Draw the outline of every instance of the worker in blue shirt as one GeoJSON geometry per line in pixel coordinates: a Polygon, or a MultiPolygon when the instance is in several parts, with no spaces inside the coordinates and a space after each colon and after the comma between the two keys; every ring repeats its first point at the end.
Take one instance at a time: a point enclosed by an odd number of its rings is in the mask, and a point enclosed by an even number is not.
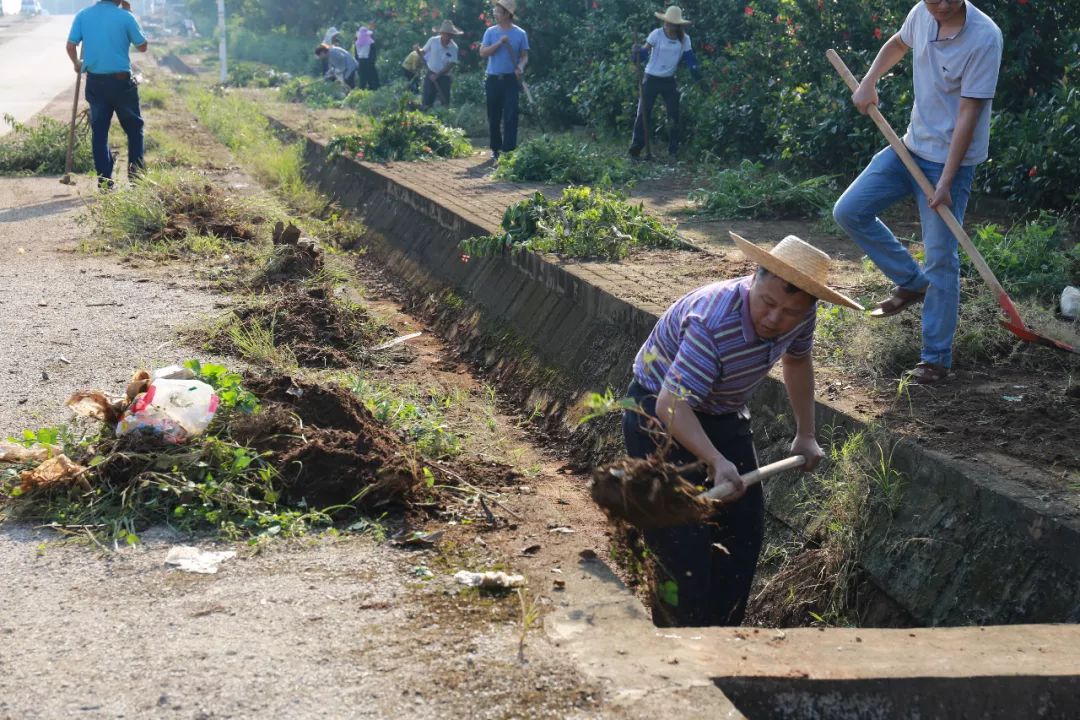
{"type": "Polygon", "coordinates": [[[488,28],[482,37],[479,55],[487,60],[485,87],[487,109],[492,157],[497,160],[502,152],[514,151],[517,144],[518,114],[518,92],[522,74],[528,61],[529,42],[526,32],[514,23],[516,15],[516,0],[495,0],[493,12],[497,23],[488,28]]]}
{"type": "Polygon", "coordinates": [[[89,105],[93,155],[96,172],[103,187],[111,187],[114,158],[108,146],[109,131],[114,111],[128,139],[128,177],[134,177],[143,168],[144,138],[137,85],[132,77],[128,46],[134,45],[139,52],[146,52],[148,43],[126,0],[100,0],[95,4],[82,10],[75,16],[65,48],[76,72],[86,72],[85,97],[89,105]],[[77,51],[80,42],[83,47],[83,58],[79,61],[77,51]]]}

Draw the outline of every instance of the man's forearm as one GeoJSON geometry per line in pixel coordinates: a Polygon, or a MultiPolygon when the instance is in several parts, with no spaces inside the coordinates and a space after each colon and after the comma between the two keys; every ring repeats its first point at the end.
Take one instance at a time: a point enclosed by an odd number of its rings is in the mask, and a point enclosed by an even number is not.
{"type": "Polygon", "coordinates": [[[783,377],[789,400],[795,416],[797,434],[813,438],[816,434],[814,389],[815,383],[813,366],[811,356],[807,356],[799,358],[785,355],[782,360],[783,377]]]}
{"type": "Polygon", "coordinates": [[[700,459],[707,461],[720,453],[709,439],[695,413],[686,401],[662,389],[657,397],[656,410],[658,418],[675,440],[684,448],[700,459]]]}
{"type": "Polygon", "coordinates": [[[900,39],[899,34],[895,34],[881,47],[863,81],[869,81],[874,84],[902,59],[909,49],[907,45],[900,39]]]}
{"type": "Polygon", "coordinates": [[[519,59],[517,67],[523,71],[528,63],[528,51],[523,51],[519,59]]]}
{"type": "Polygon", "coordinates": [[[66,47],[66,52],[72,63],[77,65],[79,61],[77,53],[77,43],[67,42],[66,47]]]}
{"type": "Polygon", "coordinates": [[[961,98],[958,113],[957,120],[950,143],[949,152],[938,185],[950,186],[971,144],[976,126],[985,100],[979,99],[961,98]]]}

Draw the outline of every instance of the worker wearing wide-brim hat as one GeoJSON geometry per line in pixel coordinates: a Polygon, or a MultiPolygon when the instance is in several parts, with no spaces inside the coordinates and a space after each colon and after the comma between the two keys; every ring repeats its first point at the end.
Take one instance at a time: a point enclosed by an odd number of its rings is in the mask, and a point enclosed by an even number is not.
{"type": "Polygon", "coordinates": [[[459,58],[459,49],[452,37],[462,35],[463,31],[457,28],[450,19],[445,19],[439,27],[431,29],[437,35],[430,37],[423,48],[416,48],[423,58],[426,66],[426,75],[424,79],[422,98],[422,107],[426,109],[434,104],[436,99],[441,100],[445,106],[449,106],[451,91],[451,72],[457,65],[459,58]]]}
{"type": "Polygon", "coordinates": [[[517,16],[516,0],[495,0],[493,10],[496,23],[485,30],[479,50],[480,57],[487,59],[485,83],[485,89],[491,149],[493,158],[498,159],[501,153],[516,150],[519,107],[519,86],[522,74],[528,62],[529,43],[527,33],[515,23],[517,16]]]}
{"type": "Polygon", "coordinates": [[[628,394],[640,407],[624,414],[623,427],[628,455],[643,458],[658,451],[657,426],[666,429],[675,442],[665,459],[678,465],[703,461],[708,470],[686,476],[689,481],[708,487],[729,484],[736,490],[708,523],[645,530],[644,538],[655,560],[653,618],[658,626],[737,625],[743,619],[764,533],[764,504],[760,484],[745,488],[738,477],[758,467],[751,431],[749,402],[756,387],[779,360],[797,429],[789,450],[808,459],[802,470],[811,471],[824,454],[816,441],[813,367],[811,353],[818,301],[862,310],[858,303],[827,286],[830,256],[792,235],[768,251],[731,233],[738,248],[759,267],[752,275],[709,284],[683,296],[664,312],[636,357],[628,394]]]}
{"type": "Polygon", "coordinates": [[[676,70],[680,64],[686,65],[695,79],[700,79],[700,69],[685,28],[692,23],[684,17],[680,7],[672,5],[663,13],[655,12],[655,17],[663,21],[663,26],[652,31],[641,48],[635,47],[633,53],[635,63],[647,60],[639,93],[639,100],[629,153],[636,158],[646,145],[646,132],[654,103],[658,95],[662,97],[667,111],[669,128],[668,151],[673,158],[677,154],[679,141],[679,93],[676,81],[676,70]]]}

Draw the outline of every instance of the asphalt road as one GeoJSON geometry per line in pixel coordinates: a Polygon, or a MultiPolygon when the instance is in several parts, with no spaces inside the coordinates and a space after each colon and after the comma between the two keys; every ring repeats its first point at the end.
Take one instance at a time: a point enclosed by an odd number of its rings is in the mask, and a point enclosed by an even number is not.
{"type": "MultiPolygon", "coordinates": [[[[75,75],[64,48],[73,17],[60,15],[12,24],[4,28],[5,41],[0,43],[0,68],[4,68],[4,78],[0,85],[0,114],[12,114],[19,122],[24,122],[43,109],[60,93],[73,91],[75,75]]],[[[0,136],[6,134],[11,128],[5,123],[1,123],[0,136]]]]}

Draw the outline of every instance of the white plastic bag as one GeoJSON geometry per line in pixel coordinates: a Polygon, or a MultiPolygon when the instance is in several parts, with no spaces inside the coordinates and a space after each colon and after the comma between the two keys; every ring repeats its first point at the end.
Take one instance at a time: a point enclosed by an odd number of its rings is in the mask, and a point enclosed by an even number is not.
{"type": "Polygon", "coordinates": [[[1080,317],[1080,288],[1072,286],[1067,286],[1062,293],[1060,302],[1062,315],[1069,319],[1075,319],[1080,317]]]}
{"type": "Polygon", "coordinates": [[[172,379],[155,379],[149,386],[146,392],[137,396],[121,418],[116,430],[118,436],[138,432],[154,435],[169,443],[178,444],[204,432],[214,417],[219,401],[211,386],[198,380],[172,379]]]}

